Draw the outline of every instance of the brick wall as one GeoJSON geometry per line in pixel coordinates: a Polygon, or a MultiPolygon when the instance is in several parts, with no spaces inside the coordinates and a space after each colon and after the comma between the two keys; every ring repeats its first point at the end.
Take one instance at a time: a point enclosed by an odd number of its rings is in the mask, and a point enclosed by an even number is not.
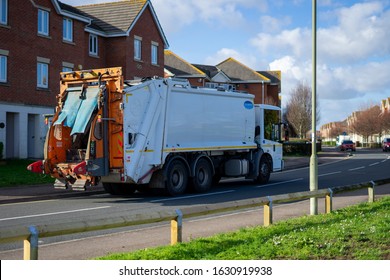
{"type": "Polygon", "coordinates": [[[160,35],[157,28],[152,15],[148,8],[141,16],[132,30],[128,39],[128,50],[126,53],[128,58],[126,62],[126,78],[133,78],[132,76],[144,77],[151,76],[155,76],[164,77],[164,45],[163,40],[160,35]],[[134,36],[142,37],[142,57],[141,61],[134,60],[134,47],[133,40],[134,36]],[[152,65],[151,60],[151,49],[152,41],[158,44],[158,65],[152,65]]]}

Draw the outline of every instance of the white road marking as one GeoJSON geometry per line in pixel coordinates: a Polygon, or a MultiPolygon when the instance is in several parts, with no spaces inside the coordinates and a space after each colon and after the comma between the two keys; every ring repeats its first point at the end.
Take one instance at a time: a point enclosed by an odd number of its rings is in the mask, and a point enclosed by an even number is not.
{"type": "Polygon", "coordinates": [[[4,218],[0,219],[0,221],[14,220],[21,219],[37,217],[47,216],[63,214],[79,212],[96,210],[100,209],[109,208],[112,206],[103,206],[101,207],[89,208],[73,210],[58,212],[47,213],[41,214],[29,215],[16,217],[4,218]]]}
{"type": "Polygon", "coordinates": [[[257,188],[261,188],[275,185],[285,184],[287,183],[299,181],[303,180],[303,178],[297,178],[299,179],[295,179],[287,181],[286,181],[275,183],[267,184],[259,186],[255,187],[257,188]]]}
{"type": "Polygon", "coordinates": [[[374,166],[380,164],[380,162],[376,162],[369,165],[370,166],[374,166]]]}
{"type": "Polygon", "coordinates": [[[26,204],[32,204],[43,203],[59,201],[58,199],[53,199],[49,200],[43,200],[35,201],[19,202],[11,203],[1,204],[0,207],[8,207],[13,205],[26,204]]]}
{"type": "Polygon", "coordinates": [[[208,196],[223,194],[228,193],[235,192],[235,190],[229,190],[231,191],[218,192],[205,194],[197,195],[188,196],[178,197],[177,197],[162,199],[149,201],[153,203],[158,202],[170,201],[183,199],[194,198],[208,196]]]}
{"type": "Polygon", "coordinates": [[[327,176],[341,173],[341,171],[336,171],[338,172],[334,172],[318,175],[318,177],[320,177],[327,176]]]}
{"type": "Polygon", "coordinates": [[[347,171],[353,171],[363,169],[366,167],[364,166],[360,166],[362,167],[352,168],[354,169],[350,169],[347,171]]]}

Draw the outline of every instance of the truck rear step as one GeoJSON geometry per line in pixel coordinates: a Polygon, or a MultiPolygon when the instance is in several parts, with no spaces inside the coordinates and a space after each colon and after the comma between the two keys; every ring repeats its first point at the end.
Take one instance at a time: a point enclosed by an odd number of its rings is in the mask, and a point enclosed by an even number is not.
{"type": "Polygon", "coordinates": [[[86,189],[87,180],[85,179],[78,179],[72,184],[69,183],[65,181],[58,179],[56,179],[54,183],[54,188],[57,189],[67,189],[70,187],[75,191],[85,191],[86,189]]]}
{"type": "Polygon", "coordinates": [[[86,189],[86,184],[87,180],[83,179],[80,179],[76,180],[74,184],[71,185],[72,189],[72,190],[77,191],[85,191],[86,189]]]}
{"type": "Polygon", "coordinates": [[[64,181],[57,179],[56,179],[54,183],[54,188],[57,189],[67,189],[68,187],[67,183],[64,181]]]}

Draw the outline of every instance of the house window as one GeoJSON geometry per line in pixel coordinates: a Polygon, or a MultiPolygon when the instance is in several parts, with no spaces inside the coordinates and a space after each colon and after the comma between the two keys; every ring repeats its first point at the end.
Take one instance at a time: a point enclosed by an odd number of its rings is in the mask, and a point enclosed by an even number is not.
{"type": "Polygon", "coordinates": [[[7,82],[7,56],[1,55],[0,56],[0,82],[4,82],[3,83],[7,82]]]}
{"type": "Polygon", "coordinates": [[[205,87],[210,88],[216,88],[220,85],[218,83],[208,82],[206,82],[205,85],[205,87]]]}
{"type": "Polygon", "coordinates": [[[151,62],[153,65],[157,65],[158,63],[158,43],[152,42],[151,49],[151,62]]]}
{"type": "Polygon", "coordinates": [[[89,37],[89,54],[92,55],[96,55],[97,57],[98,53],[98,37],[96,35],[90,34],[89,37]]]}
{"type": "Polygon", "coordinates": [[[8,0],[0,0],[0,24],[2,24],[6,25],[8,22],[8,0]]]}
{"type": "Polygon", "coordinates": [[[48,69],[49,65],[46,63],[38,62],[37,65],[37,87],[42,88],[48,88],[48,69]]]}
{"type": "Polygon", "coordinates": [[[142,38],[141,38],[137,36],[134,39],[134,59],[139,60],[141,60],[142,56],[141,57],[142,49],[142,38]]]}
{"type": "Polygon", "coordinates": [[[73,70],[73,68],[68,68],[70,67],[63,66],[62,68],[62,72],[72,72],[73,70]]]}
{"type": "Polygon", "coordinates": [[[62,72],[72,72],[74,69],[74,64],[72,63],[66,62],[62,62],[62,72]]]}
{"type": "Polygon", "coordinates": [[[67,18],[63,18],[63,40],[71,42],[73,42],[73,24],[72,20],[67,18]]]}
{"type": "Polygon", "coordinates": [[[48,36],[49,34],[49,12],[48,12],[44,10],[38,9],[38,33],[42,35],[48,36]]]}

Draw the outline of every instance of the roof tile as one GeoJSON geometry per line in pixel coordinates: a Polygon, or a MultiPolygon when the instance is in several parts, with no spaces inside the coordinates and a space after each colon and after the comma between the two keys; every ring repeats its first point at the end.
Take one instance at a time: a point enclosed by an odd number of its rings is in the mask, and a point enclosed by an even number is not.
{"type": "Polygon", "coordinates": [[[98,26],[102,30],[107,33],[111,34],[116,33],[122,33],[127,32],[131,25],[147,2],[147,0],[127,0],[125,1],[113,2],[97,4],[78,6],[75,7],[85,16],[87,16],[93,19],[93,24],[98,26]]]}

